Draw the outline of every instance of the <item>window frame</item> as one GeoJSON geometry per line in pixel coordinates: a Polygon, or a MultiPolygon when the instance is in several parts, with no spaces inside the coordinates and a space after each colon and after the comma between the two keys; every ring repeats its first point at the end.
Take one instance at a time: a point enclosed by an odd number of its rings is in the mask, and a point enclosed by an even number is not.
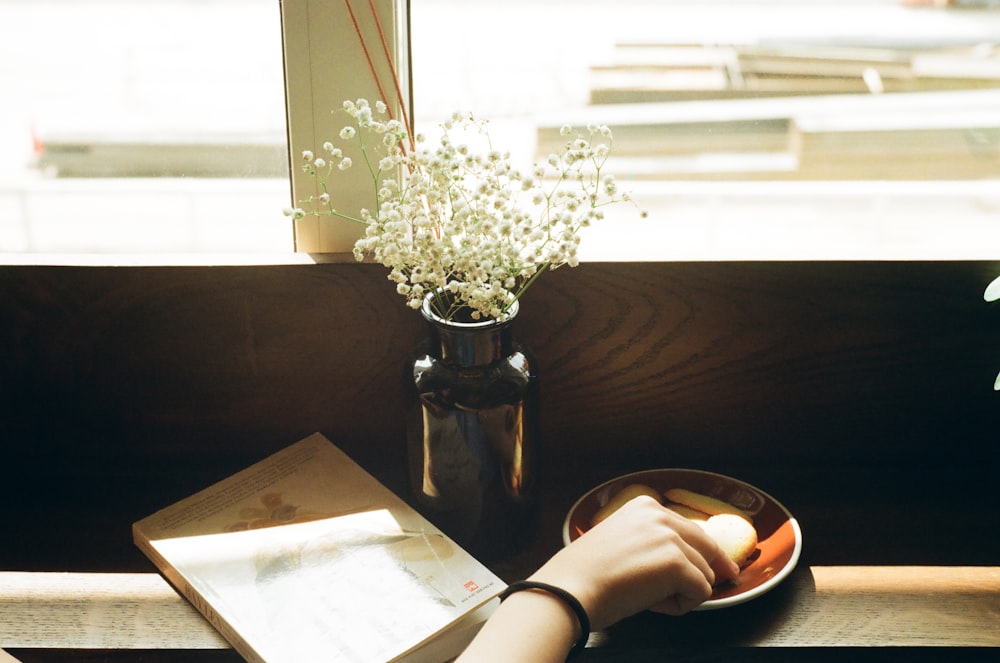
{"type": "MultiPolygon", "coordinates": [[[[317,180],[306,175],[299,166],[303,150],[315,150],[325,141],[334,139],[344,124],[344,117],[335,113],[345,99],[365,98],[373,101],[382,98],[375,78],[382,81],[387,96],[396,97],[392,82],[394,69],[404,101],[387,99],[386,103],[399,118],[402,102],[412,118],[409,52],[409,0],[282,0],[281,12],[285,73],[285,85],[292,206],[319,194],[317,180]],[[379,32],[381,26],[393,64],[388,63],[379,32]]],[[[357,238],[361,236],[361,228],[335,218],[308,216],[294,221],[294,243],[297,253],[349,254],[357,238]]],[[[338,174],[338,182],[344,186],[338,193],[338,205],[353,210],[371,206],[371,181],[364,169],[356,168],[338,174]]]]}

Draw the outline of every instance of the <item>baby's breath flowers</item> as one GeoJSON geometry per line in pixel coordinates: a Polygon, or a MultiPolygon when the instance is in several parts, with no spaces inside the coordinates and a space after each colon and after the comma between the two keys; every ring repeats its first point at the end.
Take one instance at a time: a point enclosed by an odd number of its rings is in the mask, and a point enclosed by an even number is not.
{"type": "Polygon", "coordinates": [[[344,102],[343,109],[352,121],[338,133],[342,141],[355,142],[373,182],[374,207],[349,214],[334,207],[332,177],[355,164],[332,142],[324,143],[320,154],[305,150],[302,155],[304,172],[316,178],[321,192],[285,213],[298,218],[308,215],[336,217],[365,225],[365,233],[353,247],[358,261],[370,257],[390,270],[388,275],[411,308],[420,308],[426,295],[433,292],[435,313],[447,320],[506,320],[510,307],[544,271],[578,264],[579,230],[603,218],[605,205],[631,200],[627,193],[620,193],[614,177],[604,171],[613,136],[606,126],[591,126],[579,134],[566,125],[560,132],[567,140],[561,153],[551,155],[527,173],[513,167],[510,154],[493,148],[485,122],[458,112],[443,124],[438,144],[432,145],[421,135],[411,137],[402,123],[389,117],[385,105],[361,100],[344,102]]]}

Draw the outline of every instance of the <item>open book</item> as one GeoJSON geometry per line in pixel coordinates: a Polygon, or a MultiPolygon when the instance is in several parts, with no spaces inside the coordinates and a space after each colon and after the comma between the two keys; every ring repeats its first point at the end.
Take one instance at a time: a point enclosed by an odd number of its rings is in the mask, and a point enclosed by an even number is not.
{"type": "Polygon", "coordinates": [[[314,434],[222,481],[133,524],[134,541],[178,591],[184,595],[247,661],[405,661],[409,663],[438,663],[456,657],[494,608],[505,583],[319,434],[314,434]]]}

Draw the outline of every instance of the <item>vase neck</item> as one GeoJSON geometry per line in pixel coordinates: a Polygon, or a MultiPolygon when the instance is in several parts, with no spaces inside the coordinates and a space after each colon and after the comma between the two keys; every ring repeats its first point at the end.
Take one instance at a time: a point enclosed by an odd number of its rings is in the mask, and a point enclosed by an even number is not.
{"type": "Polygon", "coordinates": [[[431,355],[445,363],[459,367],[487,366],[513,353],[512,323],[517,311],[517,301],[512,309],[508,318],[501,322],[494,320],[472,323],[448,321],[436,315],[426,300],[421,311],[428,324],[430,346],[429,351],[431,355]]]}
{"type": "Polygon", "coordinates": [[[469,329],[445,322],[441,323],[429,321],[430,351],[435,357],[448,364],[465,367],[489,365],[511,354],[513,345],[510,321],[498,323],[476,329],[469,329]]]}

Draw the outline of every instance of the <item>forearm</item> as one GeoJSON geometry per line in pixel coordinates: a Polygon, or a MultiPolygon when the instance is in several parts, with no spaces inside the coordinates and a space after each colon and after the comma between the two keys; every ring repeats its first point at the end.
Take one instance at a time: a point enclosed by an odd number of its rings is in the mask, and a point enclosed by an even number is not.
{"type": "Polygon", "coordinates": [[[571,544],[561,549],[527,580],[548,589],[527,588],[521,583],[513,583],[509,594],[458,661],[462,663],[562,663],[582,636],[583,623],[598,631],[642,610],[652,610],[674,615],[684,614],[711,596],[713,583],[736,578],[740,569],[724,555],[718,545],[701,529],[647,496],[634,499],[571,544]]]}
{"type": "Polygon", "coordinates": [[[570,607],[557,597],[537,590],[518,591],[508,597],[486,623],[474,641],[459,658],[457,663],[562,663],[573,645],[580,637],[580,627],[578,619],[570,607]]]}

